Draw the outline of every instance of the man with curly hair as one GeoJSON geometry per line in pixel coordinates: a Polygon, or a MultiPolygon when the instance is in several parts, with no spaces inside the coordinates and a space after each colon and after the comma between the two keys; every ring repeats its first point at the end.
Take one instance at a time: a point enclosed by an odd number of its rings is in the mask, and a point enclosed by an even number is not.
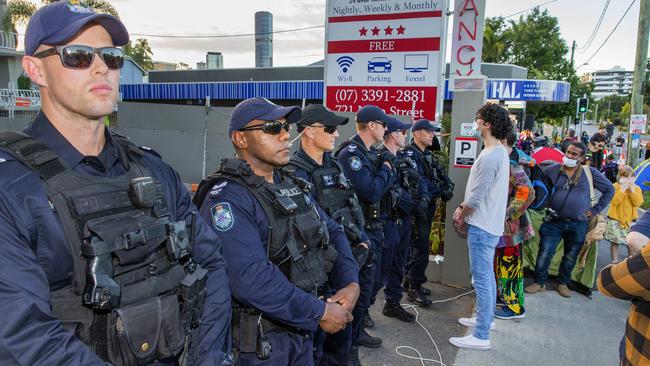
{"type": "Polygon", "coordinates": [[[473,333],[463,337],[453,337],[449,339],[450,343],[458,347],[488,351],[491,347],[488,333],[493,326],[496,296],[496,286],[493,262],[495,251],[499,238],[503,235],[509,184],[509,161],[508,152],[501,142],[514,130],[507,109],[495,104],[487,103],[479,109],[473,128],[479,131],[485,146],[471,169],[465,192],[465,199],[456,210],[453,217],[456,230],[460,233],[467,233],[471,269],[477,301],[476,318],[459,318],[461,324],[475,327],[473,333]]]}

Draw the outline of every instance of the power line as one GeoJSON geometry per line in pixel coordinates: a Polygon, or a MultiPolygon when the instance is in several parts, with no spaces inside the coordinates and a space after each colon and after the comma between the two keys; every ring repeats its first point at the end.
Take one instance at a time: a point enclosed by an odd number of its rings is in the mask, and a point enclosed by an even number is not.
{"type": "Polygon", "coordinates": [[[559,1],[557,0],[551,0],[537,5],[527,9],[520,11],[516,13],[511,14],[502,18],[506,19],[520,14],[521,14],[542,6],[559,1]]]}
{"type": "Polygon", "coordinates": [[[598,53],[607,42],[616,30],[623,20],[633,5],[636,1],[637,0],[632,0],[632,1],[618,22],[600,46],[594,53],[591,57],[581,64],[576,70],[585,65],[589,63],[598,53]]]}
{"type": "Polygon", "coordinates": [[[253,33],[232,34],[220,35],[173,35],[151,34],[129,33],[133,36],[147,37],[170,38],[226,38],[245,37],[259,35],[286,33],[294,32],[313,29],[324,28],[324,25],[317,25],[315,26],[303,27],[269,32],[253,33]]]}
{"type": "Polygon", "coordinates": [[[610,1],[611,0],[607,0],[602,11],[598,21],[596,25],[589,38],[583,47],[580,47],[578,51],[579,53],[583,53],[587,51],[587,50],[591,45],[601,25],[609,5],[610,1]]]}

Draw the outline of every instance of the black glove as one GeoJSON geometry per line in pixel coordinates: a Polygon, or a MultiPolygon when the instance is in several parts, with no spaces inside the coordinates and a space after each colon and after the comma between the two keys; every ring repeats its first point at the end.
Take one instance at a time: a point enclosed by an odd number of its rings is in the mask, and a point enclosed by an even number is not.
{"type": "Polygon", "coordinates": [[[361,245],[357,245],[357,246],[351,248],[352,254],[355,259],[357,262],[360,268],[364,265],[367,260],[369,256],[369,251],[366,247],[361,245]]]}
{"type": "Polygon", "coordinates": [[[396,168],[395,159],[396,161],[396,156],[393,154],[388,150],[383,150],[380,154],[380,159],[381,159],[390,163],[393,168],[396,168]]]}
{"type": "Polygon", "coordinates": [[[422,198],[424,199],[420,199],[415,209],[415,213],[418,215],[424,215],[427,213],[430,201],[428,198],[422,198]]]}

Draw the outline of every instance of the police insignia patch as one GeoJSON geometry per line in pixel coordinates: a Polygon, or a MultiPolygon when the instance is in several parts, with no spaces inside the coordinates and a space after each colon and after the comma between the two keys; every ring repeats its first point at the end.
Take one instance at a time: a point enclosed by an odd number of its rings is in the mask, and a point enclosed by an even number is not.
{"type": "Polygon", "coordinates": [[[413,155],[413,151],[409,150],[406,151],[408,152],[406,152],[409,157],[412,157],[413,155]]]}
{"type": "Polygon", "coordinates": [[[226,202],[221,202],[223,203],[218,203],[211,208],[213,224],[218,231],[227,231],[233,227],[234,223],[234,219],[230,205],[230,204],[226,202]]]}
{"type": "Polygon", "coordinates": [[[350,166],[353,171],[358,171],[361,169],[362,165],[362,164],[359,158],[355,156],[349,158],[349,164],[350,166]]]}

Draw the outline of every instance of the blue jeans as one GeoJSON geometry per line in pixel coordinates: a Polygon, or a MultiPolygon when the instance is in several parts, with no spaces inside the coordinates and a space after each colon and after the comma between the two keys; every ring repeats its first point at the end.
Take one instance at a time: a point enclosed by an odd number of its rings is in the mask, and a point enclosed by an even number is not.
{"type": "Polygon", "coordinates": [[[468,242],[471,274],[473,278],[477,301],[477,323],[473,335],[477,338],[484,340],[489,339],[489,329],[494,319],[495,306],[496,300],[496,284],[493,261],[494,261],[495,249],[498,243],[500,237],[489,233],[473,225],[468,225],[468,242]]]}
{"type": "Polygon", "coordinates": [[[572,271],[575,266],[578,254],[583,245],[585,239],[587,228],[587,221],[558,221],[542,224],[539,231],[540,235],[540,241],[535,268],[535,284],[544,285],[548,278],[548,270],[552,259],[555,254],[558,244],[562,238],[564,241],[564,254],[559,268],[558,283],[565,285],[570,281],[572,271]]]}

